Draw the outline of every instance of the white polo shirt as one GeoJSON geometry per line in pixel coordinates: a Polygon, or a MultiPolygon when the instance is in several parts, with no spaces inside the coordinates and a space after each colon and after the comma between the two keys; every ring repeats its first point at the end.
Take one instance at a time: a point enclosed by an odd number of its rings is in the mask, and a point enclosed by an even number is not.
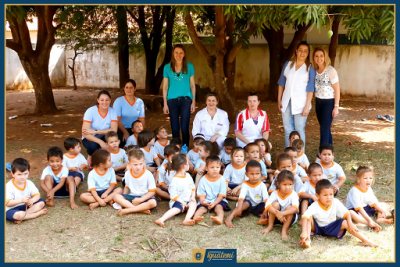
{"type": "Polygon", "coordinates": [[[131,189],[130,190],[129,195],[139,196],[143,196],[149,192],[154,192],[156,191],[156,187],[154,177],[152,173],[146,169],[143,169],[143,172],[137,176],[135,176],[132,172],[132,170],[126,172],[125,175],[125,184],[126,182],[125,188],[131,189]]]}
{"type": "Polygon", "coordinates": [[[187,173],[186,172],[184,176],[179,176],[177,175],[173,176],[172,180],[168,189],[171,199],[169,203],[169,206],[171,209],[175,202],[178,198],[185,202],[189,202],[191,197],[192,192],[196,190],[192,177],[187,173]]]}
{"type": "Polygon", "coordinates": [[[272,192],[272,193],[269,197],[265,205],[267,211],[270,207],[271,207],[273,202],[278,201],[281,208],[280,211],[283,211],[290,205],[297,208],[298,211],[299,209],[299,198],[296,192],[292,190],[291,192],[284,197],[282,197],[280,192],[281,191],[277,190],[272,192]]]}
{"type": "Polygon", "coordinates": [[[88,187],[88,191],[95,191],[93,190],[99,191],[108,189],[111,185],[117,185],[116,177],[115,172],[113,168],[108,168],[102,173],[101,173],[96,169],[98,168],[95,168],[89,172],[88,177],[88,183],[87,181],[88,187]]]}
{"type": "Polygon", "coordinates": [[[373,192],[372,188],[370,187],[365,191],[364,191],[360,188],[357,186],[353,186],[350,190],[347,196],[346,204],[346,208],[349,209],[353,209],[357,211],[363,208],[368,205],[372,207],[374,207],[379,203],[376,197],[373,192]]]}
{"type": "Polygon", "coordinates": [[[216,134],[220,134],[221,136],[226,137],[229,131],[229,121],[227,112],[217,108],[217,112],[212,119],[207,110],[206,106],[203,110],[198,111],[193,122],[192,135],[194,136],[198,133],[202,133],[205,137],[206,141],[207,140],[216,134]]]}
{"type": "MultiPolygon", "coordinates": [[[[28,180],[25,183],[23,188],[21,188],[15,184],[15,182],[14,177],[13,179],[6,183],[6,195],[5,200],[6,198],[5,205],[6,205],[10,202],[8,201],[19,199],[25,196],[29,196],[33,197],[37,195],[41,196],[40,195],[38,188],[36,187],[32,181],[28,180]]],[[[21,205],[25,205],[25,203],[21,203],[11,207],[6,206],[6,211],[21,205]]]]}
{"type": "Polygon", "coordinates": [[[245,200],[245,199],[250,201],[252,206],[254,207],[263,202],[265,203],[269,197],[269,195],[265,184],[260,181],[255,185],[252,185],[247,182],[249,181],[244,181],[241,188],[238,201],[239,200],[245,200]]]}
{"type": "Polygon", "coordinates": [[[326,208],[318,201],[312,203],[303,215],[302,218],[310,219],[312,216],[318,224],[318,226],[323,227],[337,220],[337,217],[345,219],[348,213],[350,212],[338,199],[334,198],[330,206],[326,208]]]}
{"type": "MultiPolygon", "coordinates": [[[[71,157],[66,153],[65,152],[63,159],[62,165],[68,167],[78,167],[78,168],[82,165],[86,165],[88,164],[86,158],[80,153],[74,156],[75,157],[71,157]]],[[[85,175],[82,171],[78,169],[77,172],[81,174],[84,179],[85,175]]]]}

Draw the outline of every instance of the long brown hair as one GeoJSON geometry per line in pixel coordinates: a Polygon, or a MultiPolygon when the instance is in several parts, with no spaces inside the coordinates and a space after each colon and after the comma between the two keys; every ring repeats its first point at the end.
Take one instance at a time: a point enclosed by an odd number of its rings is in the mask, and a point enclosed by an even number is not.
{"type": "MultiPolygon", "coordinates": [[[[308,55],[305,61],[306,66],[307,70],[308,71],[310,64],[310,48],[309,44],[305,41],[301,41],[297,46],[296,51],[298,50],[301,45],[304,45],[308,47],[308,55]]],[[[291,69],[296,62],[297,58],[297,53],[295,52],[291,59],[290,69],[291,69]]]]}
{"type": "Polygon", "coordinates": [[[316,52],[321,51],[323,52],[324,56],[324,58],[325,68],[329,66],[331,64],[329,56],[327,56],[327,55],[325,51],[325,50],[320,47],[318,47],[314,49],[312,59],[312,64],[315,70],[318,70],[318,64],[315,62],[314,57],[316,53],[316,52]]]}
{"type": "Polygon", "coordinates": [[[185,55],[183,58],[182,63],[182,71],[181,69],[182,74],[187,74],[187,67],[186,52],[182,44],[176,44],[173,48],[171,60],[170,65],[172,72],[175,73],[175,66],[176,62],[174,56],[174,52],[176,48],[178,48],[182,49],[185,55]]]}

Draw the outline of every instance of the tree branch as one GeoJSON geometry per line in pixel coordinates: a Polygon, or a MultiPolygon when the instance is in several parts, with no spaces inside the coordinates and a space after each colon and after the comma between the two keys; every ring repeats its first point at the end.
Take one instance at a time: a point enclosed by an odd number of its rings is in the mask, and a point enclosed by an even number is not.
{"type": "Polygon", "coordinates": [[[242,36],[236,43],[228,53],[227,60],[228,63],[232,63],[235,59],[240,49],[242,48],[245,38],[250,36],[252,34],[257,30],[257,23],[253,22],[242,36]]]}
{"type": "Polygon", "coordinates": [[[128,14],[135,20],[135,22],[139,24],[138,18],[136,17],[130,9],[127,9],[128,14]]]}
{"type": "Polygon", "coordinates": [[[15,51],[17,54],[22,55],[23,53],[23,49],[21,45],[15,42],[10,40],[6,40],[6,47],[7,47],[15,51]]]}

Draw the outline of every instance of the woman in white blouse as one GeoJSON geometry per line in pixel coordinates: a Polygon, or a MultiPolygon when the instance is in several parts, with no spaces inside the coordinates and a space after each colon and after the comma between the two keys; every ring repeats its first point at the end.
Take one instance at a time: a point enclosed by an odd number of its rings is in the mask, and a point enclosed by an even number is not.
{"type": "Polygon", "coordinates": [[[292,59],[284,64],[278,84],[279,85],[278,94],[278,108],[281,113],[282,111],[282,117],[285,134],[285,145],[286,147],[290,145],[289,138],[290,133],[295,130],[299,132],[301,139],[305,142],[305,126],[308,114],[311,107],[311,102],[315,88],[315,70],[311,65],[309,57],[310,49],[308,43],[303,41],[299,43],[292,59]]]}
{"type": "Polygon", "coordinates": [[[193,123],[192,133],[193,137],[197,134],[200,133],[204,135],[206,141],[217,142],[221,150],[223,147],[223,143],[228,133],[229,129],[229,121],[227,112],[217,108],[218,102],[219,101],[218,97],[215,93],[211,92],[207,94],[205,100],[207,106],[203,109],[198,112],[195,117],[193,123]]]}
{"type": "Polygon", "coordinates": [[[339,112],[340,89],[337,71],[330,65],[329,57],[327,57],[324,49],[317,47],[313,53],[313,65],[316,70],[315,86],[316,108],[316,113],[320,126],[320,145],[330,143],[328,144],[333,144],[331,129],[332,119],[338,116],[339,112]]]}

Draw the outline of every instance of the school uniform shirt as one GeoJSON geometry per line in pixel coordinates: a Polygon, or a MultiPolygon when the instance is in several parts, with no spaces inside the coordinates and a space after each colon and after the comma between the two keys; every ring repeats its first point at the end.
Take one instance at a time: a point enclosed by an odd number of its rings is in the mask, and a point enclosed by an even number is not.
{"type": "Polygon", "coordinates": [[[231,163],[231,154],[227,154],[225,150],[226,149],[222,149],[220,152],[219,156],[223,164],[226,164],[224,165],[231,163]]]}
{"type": "Polygon", "coordinates": [[[137,139],[135,135],[133,134],[130,136],[129,136],[126,142],[125,146],[128,147],[130,145],[137,145],[137,139]]]}
{"type": "Polygon", "coordinates": [[[206,107],[199,111],[198,111],[193,122],[192,135],[194,136],[199,133],[203,134],[206,140],[208,140],[216,134],[220,134],[224,140],[229,131],[229,121],[227,112],[224,111],[218,108],[213,118],[209,114],[206,107]]]}
{"type": "MultiPolygon", "coordinates": [[[[200,179],[197,190],[197,195],[198,197],[202,196],[205,197],[205,202],[210,203],[211,203],[215,202],[219,195],[225,197],[221,200],[227,203],[229,202],[224,198],[226,197],[227,187],[225,179],[224,179],[221,174],[215,181],[208,179],[208,175],[205,175],[200,179]]],[[[200,203],[200,201],[198,201],[198,206],[200,203]]]]}
{"type": "Polygon", "coordinates": [[[122,165],[123,163],[128,162],[128,158],[124,149],[119,148],[117,152],[115,152],[109,151],[111,156],[112,165],[113,169],[114,167],[118,167],[122,165]]]}
{"type": "Polygon", "coordinates": [[[183,176],[174,175],[168,189],[171,199],[169,203],[169,206],[171,209],[177,199],[179,198],[185,202],[189,202],[191,198],[192,191],[196,191],[194,183],[192,177],[187,173],[183,176]]]}
{"type": "MultiPolygon", "coordinates": [[[[302,113],[306,103],[307,97],[307,92],[315,92],[315,80],[316,72],[314,68],[310,65],[307,71],[307,65],[304,63],[297,71],[295,63],[291,68],[291,62],[287,61],[284,65],[278,83],[281,86],[285,88],[282,97],[282,107],[281,111],[284,113],[288,107],[292,109],[291,110],[291,114],[294,115],[302,113]],[[289,107],[289,101],[292,105],[289,107]]],[[[310,107],[311,110],[311,104],[310,107]]]]}
{"type": "Polygon", "coordinates": [[[88,183],[87,181],[88,187],[88,191],[99,191],[108,189],[111,185],[117,185],[116,177],[115,172],[113,168],[108,168],[102,173],[97,170],[97,168],[95,168],[89,172],[88,177],[88,183]]]}
{"type": "Polygon", "coordinates": [[[248,181],[244,181],[242,185],[238,200],[248,200],[250,201],[252,206],[256,206],[262,202],[266,203],[269,196],[269,195],[265,184],[260,181],[255,185],[251,185],[248,181]]]}
{"type": "MultiPolygon", "coordinates": [[[[86,158],[80,153],[76,155],[73,157],[70,156],[66,153],[65,152],[63,159],[62,165],[68,167],[78,167],[78,168],[82,165],[88,165],[86,158]]],[[[81,174],[83,178],[85,177],[84,172],[78,169],[77,172],[81,174]]]]}
{"type": "Polygon", "coordinates": [[[58,173],[54,173],[51,168],[51,166],[47,166],[43,171],[41,176],[41,180],[44,180],[47,175],[48,175],[52,176],[56,183],[59,183],[61,179],[64,179],[68,177],[69,171],[65,166],[62,166],[59,172],[58,173]]]}
{"type": "Polygon", "coordinates": [[[365,191],[358,187],[359,186],[355,186],[350,189],[350,190],[347,196],[346,204],[346,208],[349,209],[353,209],[357,211],[364,208],[365,206],[370,205],[368,206],[374,207],[379,203],[376,197],[373,192],[372,188],[370,187],[365,191]]]}
{"type": "Polygon", "coordinates": [[[298,156],[297,164],[299,163],[304,164],[308,167],[310,164],[308,159],[305,153],[304,152],[298,156]]]}
{"type": "Polygon", "coordinates": [[[139,149],[143,151],[146,164],[147,165],[152,165],[158,157],[156,152],[155,151],[153,145],[152,147],[151,145],[150,150],[146,150],[145,148],[141,148],[139,149]]]}
{"type": "Polygon", "coordinates": [[[300,194],[306,193],[312,195],[316,195],[315,186],[317,185],[313,184],[310,180],[308,181],[306,181],[303,185],[299,193],[297,194],[300,196],[302,195],[300,194]]]}
{"type": "Polygon", "coordinates": [[[153,147],[155,152],[156,153],[158,157],[164,157],[164,150],[165,146],[169,145],[170,141],[168,140],[167,140],[163,143],[162,144],[160,140],[157,140],[154,145],[153,147]]]}
{"type": "Polygon", "coordinates": [[[246,180],[246,177],[248,179],[245,174],[246,170],[246,164],[245,162],[241,165],[243,166],[237,167],[233,166],[233,164],[229,164],[225,169],[224,174],[223,172],[223,177],[226,181],[230,183],[241,184],[246,180]]]}
{"type": "MultiPolygon", "coordinates": [[[[271,161],[271,154],[267,152],[265,154],[268,160],[271,161]]],[[[262,161],[263,161],[265,165],[267,165],[264,157],[263,156],[262,161]]]]}
{"type": "MultiPolygon", "coordinates": [[[[103,117],[100,113],[98,106],[93,106],[86,110],[83,120],[85,122],[91,123],[91,129],[96,130],[102,130],[109,129],[111,126],[111,122],[118,122],[117,114],[113,108],[109,107],[106,115],[103,117]]],[[[101,138],[105,135],[95,134],[94,136],[99,137],[97,138],[101,138]]],[[[82,140],[86,138],[82,136],[82,140]]]]}
{"type": "MultiPolygon", "coordinates": [[[[301,190],[303,186],[303,183],[301,179],[296,173],[292,172],[294,177],[294,181],[293,188],[294,190],[297,194],[300,193],[301,190]]],[[[276,187],[275,182],[279,173],[281,172],[277,171],[273,174],[275,174],[275,176],[269,189],[268,192],[268,193],[272,194],[271,193],[276,190],[276,187]]]]}
{"type": "MultiPolygon", "coordinates": [[[[292,190],[290,193],[289,193],[283,198],[279,190],[277,190],[272,192],[269,197],[265,205],[265,210],[267,210],[271,207],[273,202],[278,201],[279,204],[281,208],[280,211],[283,211],[290,205],[297,208],[298,211],[299,209],[299,198],[296,192],[292,190]]],[[[298,213],[298,212],[299,211],[295,212],[298,213]]]]}
{"type": "Polygon", "coordinates": [[[196,161],[195,165],[194,166],[195,169],[200,167],[202,164],[206,164],[206,159],[199,157],[196,161]]]}
{"type": "Polygon", "coordinates": [[[302,167],[297,164],[296,164],[292,170],[292,172],[296,173],[299,177],[308,177],[308,176],[306,172],[302,167]]]}
{"type": "MultiPolygon", "coordinates": [[[[8,201],[19,199],[25,196],[29,196],[33,197],[40,194],[38,189],[31,180],[27,180],[22,188],[15,184],[15,182],[14,177],[13,179],[6,183],[6,198],[5,205],[6,205],[10,202],[8,201]]],[[[21,205],[25,205],[25,203],[19,203],[14,206],[10,207],[6,206],[6,211],[21,205]]]]}
{"type": "Polygon", "coordinates": [[[264,178],[268,177],[267,172],[266,164],[260,159],[256,160],[260,163],[261,167],[261,173],[264,178]]]}
{"type": "Polygon", "coordinates": [[[156,187],[154,178],[153,174],[149,171],[145,169],[143,169],[142,173],[137,176],[135,176],[132,172],[132,170],[125,172],[125,184],[126,182],[125,188],[127,188],[130,190],[129,195],[139,196],[143,196],[149,192],[154,192],[156,191],[156,187]]]}
{"type": "Polygon", "coordinates": [[[327,179],[333,184],[337,183],[340,180],[346,180],[346,177],[344,172],[341,166],[338,164],[334,162],[332,162],[330,166],[325,166],[321,161],[317,162],[317,163],[321,165],[323,173],[323,179],[327,179]]]}
{"type": "Polygon", "coordinates": [[[191,149],[187,154],[192,164],[195,165],[198,158],[200,157],[197,150],[193,149],[191,149]]]}
{"type": "Polygon", "coordinates": [[[158,178],[159,184],[160,185],[164,184],[168,186],[169,186],[173,177],[176,173],[176,171],[172,170],[169,171],[169,173],[166,172],[167,164],[162,164],[157,170],[157,171],[159,174],[158,178]]]}
{"type": "Polygon", "coordinates": [[[302,218],[310,219],[312,216],[318,224],[318,226],[323,227],[337,220],[337,217],[345,219],[345,218],[350,212],[338,199],[334,198],[331,204],[327,209],[321,204],[319,200],[311,204],[303,215],[302,218]]]}
{"type": "MultiPolygon", "coordinates": [[[[248,107],[247,109],[243,110],[237,115],[235,123],[235,133],[239,132],[243,134],[243,135],[248,141],[253,142],[257,139],[262,138],[262,134],[267,131],[270,132],[270,128],[268,114],[264,111],[258,108],[258,117],[257,122],[252,118],[248,107]]],[[[238,147],[239,146],[243,148],[246,144],[237,138],[236,139],[238,147]]]]}
{"type": "Polygon", "coordinates": [[[145,119],[145,108],[143,100],[139,98],[135,97],[134,98],[133,103],[129,102],[126,96],[121,96],[114,101],[113,107],[115,110],[118,118],[119,118],[126,129],[131,129],[132,127],[132,123],[137,120],[140,120],[145,119]]]}

